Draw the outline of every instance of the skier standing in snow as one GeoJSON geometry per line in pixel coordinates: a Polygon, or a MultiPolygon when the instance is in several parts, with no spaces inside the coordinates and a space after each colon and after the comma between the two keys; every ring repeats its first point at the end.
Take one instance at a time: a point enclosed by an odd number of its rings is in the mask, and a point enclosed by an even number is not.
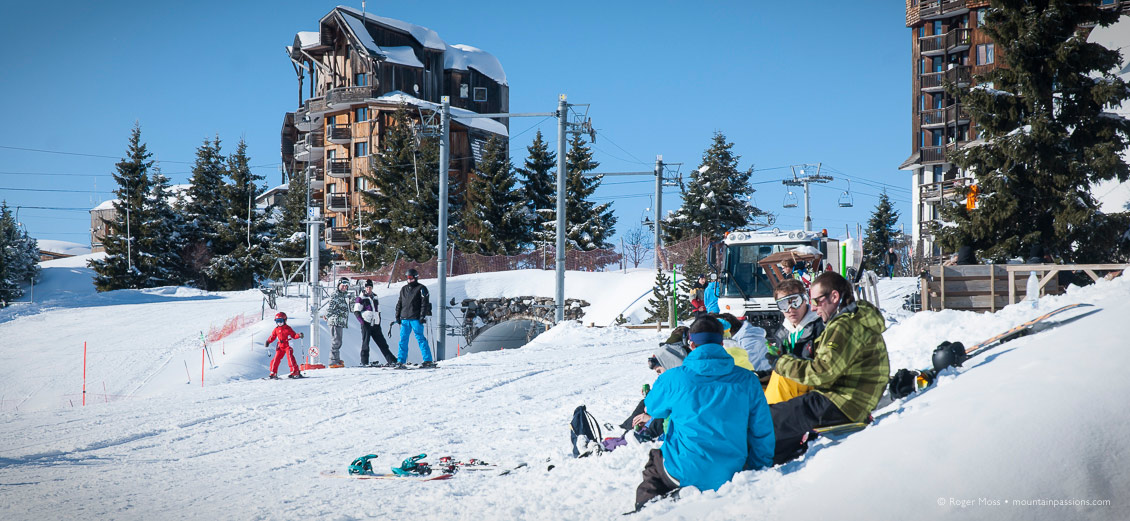
{"type": "Polygon", "coordinates": [[[776,438],[775,463],[783,463],[801,455],[808,449],[805,440],[810,430],[821,426],[864,421],[877,404],[886,387],[890,375],[887,350],[882,335],[886,323],[876,307],[865,301],[856,301],[850,283],[836,272],[825,272],[812,281],[810,302],[825,324],[824,332],[814,341],[812,359],[808,360],[783,353],[774,366],[774,371],[791,380],[813,388],[811,391],[786,401],[770,405],[776,438]]]}
{"type": "Polygon", "coordinates": [[[766,468],[772,465],[774,441],[772,422],[756,374],[735,366],[734,359],[721,347],[723,327],[715,318],[706,318],[694,321],[689,331],[690,352],[681,365],[664,371],[645,398],[646,409],[652,416],[668,418],[667,438],[660,449],[652,449],[643,472],[643,480],[636,490],[635,506],[637,511],[653,498],[664,495],[682,486],[694,486],[701,490],[716,490],[741,470],[766,468]]]}
{"type": "Polygon", "coordinates": [[[360,365],[369,365],[369,345],[370,339],[374,340],[387,364],[392,364],[394,358],[384,337],[381,333],[381,317],[379,309],[379,300],[373,293],[373,280],[367,280],[364,286],[363,293],[358,296],[354,302],[353,311],[355,316],[359,322],[361,329],[362,341],[360,355],[360,365]]]}
{"type": "Polygon", "coordinates": [[[416,269],[409,269],[406,273],[408,283],[401,288],[395,311],[396,323],[401,326],[397,362],[402,368],[407,359],[409,333],[413,334],[421,351],[423,362],[420,367],[431,367],[435,365],[431,357],[430,347],[424,334],[424,326],[427,316],[431,314],[431,307],[427,288],[418,282],[418,273],[416,269]]]}
{"type": "Polygon", "coordinates": [[[898,262],[898,255],[891,246],[885,256],[886,269],[888,278],[893,278],[893,274],[898,262]]]}
{"type": "Polygon", "coordinates": [[[264,345],[268,348],[272,342],[277,340],[278,342],[275,355],[270,365],[269,379],[278,379],[277,370],[285,353],[291,373],[288,378],[302,378],[303,376],[299,371],[299,367],[293,353],[293,351],[288,342],[292,339],[304,338],[301,333],[296,333],[291,327],[286,324],[287,316],[283,311],[276,314],[275,321],[277,325],[264,345]]]}
{"type": "Polygon", "coordinates": [[[331,358],[329,368],[339,368],[345,366],[340,357],[340,350],[342,343],[343,331],[348,325],[348,302],[347,302],[349,283],[347,278],[343,277],[339,279],[336,291],[331,297],[324,317],[330,330],[332,340],[331,349],[331,358]]]}
{"type": "MultiPolygon", "coordinates": [[[[784,316],[782,324],[770,339],[770,346],[765,356],[771,368],[783,353],[805,360],[813,360],[813,342],[824,330],[824,323],[820,316],[810,308],[808,292],[803,283],[795,279],[787,279],[780,282],[773,291],[777,306],[784,316]]],[[[788,400],[808,392],[811,388],[784,377],[775,371],[771,373],[765,392],[767,400],[770,405],[788,400]]]]}

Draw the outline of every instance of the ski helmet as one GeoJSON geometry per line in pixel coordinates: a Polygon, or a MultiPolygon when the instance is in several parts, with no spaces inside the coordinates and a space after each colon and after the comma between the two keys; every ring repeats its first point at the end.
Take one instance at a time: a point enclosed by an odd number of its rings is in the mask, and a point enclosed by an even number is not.
{"type": "Polygon", "coordinates": [[[276,322],[284,322],[287,320],[287,316],[284,312],[280,312],[276,314],[275,319],[276,322]]]}
{"type": "Polygon", "coordinates": [[[406,274],[407,278],[414,279],[418,279],[418,272],[415,268],[411,268],[407,270],[406,274]]]}
{"type": "Polygon", "coordinates": [[[936,348],[932,356],[933,367],[937,371],[941,371],[951,366],[960,367],[968,358],[964,345],[959,342],[953,342],[945,341],[936,348]]]}

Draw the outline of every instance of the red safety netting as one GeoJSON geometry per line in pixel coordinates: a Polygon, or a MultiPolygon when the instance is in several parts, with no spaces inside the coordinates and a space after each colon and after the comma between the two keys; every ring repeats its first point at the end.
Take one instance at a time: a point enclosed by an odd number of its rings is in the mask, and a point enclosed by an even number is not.
{"type": "Polygon", "coordinates": [[[259,321],[258,315],[252,314],[241,314],[229,318],[223,325],[218,328],[215,326],[211,326],[205,338],[209,342],[214,342],[223,339],[231,334],[259,321]]]}

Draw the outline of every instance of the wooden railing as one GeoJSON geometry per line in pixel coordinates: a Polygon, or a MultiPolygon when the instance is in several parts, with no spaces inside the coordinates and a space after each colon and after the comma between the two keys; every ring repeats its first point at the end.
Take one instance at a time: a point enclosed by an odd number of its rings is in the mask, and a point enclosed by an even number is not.
{"type": "Polygon", "coordinates": [[[942,200],[955,198],[960,196],[960,191],[965,183],[965,178],[958,178],[932,183],[920,185],[920,199],[924,201],[933,200],[942,200]]]}
{"type": "Polygon", "coordinates": [[[351,160],[348,158],[335,158],[329,160],[328,174],[332,177],[339,178],[349,177],[352,170],[351,160]]]}
{"type": "Polygon", "coordinates": [[[333,245],[348,245],[351,243],[350,230],[348,227],[333,227],[328,230],[326,237],[326,243],[333,245]]]}
{"type": "Polygon", "coordinates": [[[348,197],[344,194],[328,194],[327,207],[330,211],[339,212],[345,212],[349,210],[348,197]]]}
{"type": "Polygon", "coordinates": [[[919,8],[919,16],[921,20],[926,20],[943,17],[952,12],[965,8],[966,4],[965,0],[927,0],[921,2],[919,8]]]}

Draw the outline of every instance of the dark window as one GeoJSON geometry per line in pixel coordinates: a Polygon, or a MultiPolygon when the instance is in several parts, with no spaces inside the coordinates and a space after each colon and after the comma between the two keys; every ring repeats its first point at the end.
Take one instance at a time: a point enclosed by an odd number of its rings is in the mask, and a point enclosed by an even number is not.
{"type": "Polygon", "coordinates": [[[921,113],[925,108],[925,95],[920,94],[919,97],[918,109],[921,113]]]}
{"type": "Polygon", "coordinates": [[[931,58],[932,62],[932,68],[933,72],[942,72],[944,65],[944,58],[939,56],[931,58]]]}
{"type": "Polygon", "coordinates": [[[918,69],[919,74],[925,74],[926,71],[925,66],[925,59],[921,58],[919,60],[919,65],[918,69]]]}
{"type": "Polygon", "coordinates": [[[354,118],[356,122],[362,122],[368,120],[368,107],[362,107],[355,109],[354,114],[354,118]]]}
{"type": "Polygon", "coordinates": [[[354,144],[354,157],[361,157],[368,156],[368,142],[358,142],[354,144]]]}
{"type": "Polygon", "coordinates": [[[981,44],[977,46],[977,52],[976,65],[985,65],[994,63],[994,50],[995,52],[994,44],[990,43],[988,44],[981,44]]]}
{"type": "Polygon", "coordinates": [[[943,34],[943,28],[941,20],[935,20],[933,23],[933,35],[938,35],[943,34]]]}
{"type": "Polygon", "coordinates": [[[359,73],[355,74],[354,81],[355,86],[368,86],[368,73],[359,73]]]}
{"type": "Polygon", "coordinates": [[[475,87],[473,93],[473,101],[478,102],[483,102],[487,101],[487,89],[484,87],[475,87]]]}

